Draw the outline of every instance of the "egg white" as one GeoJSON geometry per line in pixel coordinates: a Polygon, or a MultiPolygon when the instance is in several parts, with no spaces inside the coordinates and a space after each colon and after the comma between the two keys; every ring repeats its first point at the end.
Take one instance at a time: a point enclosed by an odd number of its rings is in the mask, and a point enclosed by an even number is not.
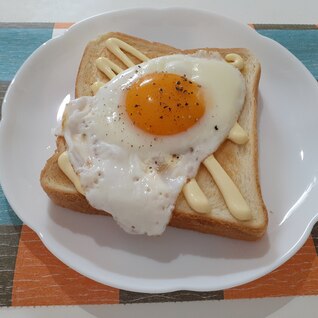
{"type": "Polygon", "coordinates": [[[194,177],[202,160],[215,151],[226,138],[237,119],[244,103],[245,93],[245,85],[244,78],[238,70],[218,57],[205,58],[178,54],[156,58],[126,70],[102,87],[94,97],[83,97],[70,102],[66,109],[67,121],[64,127],[64,135],[68,148],[68,155],[75,170],[78,174],[87,199],[93,207],[109,212],[124,230],[131,233],[158,235],[162,233],[170,219],[176,199],[187,179],[194,177]],[[205,96],[206,108],[204,116],[192,127],[184,132],[169,136],[155,136],[144,132],[133,125],[125,110],[124,99],[125,91],[132,83],[143,75],[157,72],[165,72],[185,76],[190,80],[202,86],[205,96]]]}

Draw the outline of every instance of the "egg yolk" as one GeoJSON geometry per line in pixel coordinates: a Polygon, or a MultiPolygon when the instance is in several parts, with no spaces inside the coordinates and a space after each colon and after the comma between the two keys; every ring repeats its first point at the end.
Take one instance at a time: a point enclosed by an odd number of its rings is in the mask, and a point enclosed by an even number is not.
{"type": "Polygon", "coordinates": [[[132,84],[128,90],[126,96],[125,104],[127,112],[134,125],[146,132],[156,135],[173,135],[185,131],[197,123],[198,120],[204,115],[205,109],[205,103],[203,93],[201,86],[189,80],[184,76],[168,73],[154,73],[145,75],[134,82],[132,84]]]}

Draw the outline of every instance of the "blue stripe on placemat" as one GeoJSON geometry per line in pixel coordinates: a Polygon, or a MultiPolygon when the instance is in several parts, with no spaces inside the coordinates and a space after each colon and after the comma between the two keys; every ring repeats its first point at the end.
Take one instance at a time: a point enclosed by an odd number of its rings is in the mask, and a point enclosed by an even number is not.
{"type": "Polygon", "coordinates": [[[41,45],[52,37],[53,28],[27,28],[23,29],[19,28],[0,28],[0,81],[8,81],[12,79],[20,67],[23,63],[29,56],[32,53],[41,45]]]}
{"type": "MultiPolygon", "coordinates": [[[[0,226],[3,225],[21,225],[22,221],[18,218],[10,206],[6,198],[5,197],[1,187],[0,185],[0,226]]],[[[0,81],[0,120],[1,118],[1,114],[2,102],[6,91],[8,87],[10,82],[8,81],[0,81]]]]}
{"type": "Polygon", "coordinates": [[[257,32],[278,42],[281,44],[297,57],[308,69],[312,73],[314,77],[318,80],[318,29],[257,29],[257,32]]]}
{"type": "Polygon", "coordinates": [[[6,198],[5,197],[1,187],[0,188],[0,225],[20,225],[23,223],[22,222],[14,212],[10,206],[6,198]]]}

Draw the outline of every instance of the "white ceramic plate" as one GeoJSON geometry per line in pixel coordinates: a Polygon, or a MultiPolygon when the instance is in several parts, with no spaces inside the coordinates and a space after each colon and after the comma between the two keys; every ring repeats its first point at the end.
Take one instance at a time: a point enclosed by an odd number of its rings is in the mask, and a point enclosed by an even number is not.
{"type": "Polygon", "coordinates": [[[107,13],[91,18],[73,26],[65,35],[47,42],[28,59],[17,74],[8,90],[3,106],[0,143],[1,180],[4,191],[11,205],[20,218],[36,232],[51,252],[75,270],[97,281],[123,289],[144,292],[165,292],[183,289],[200,291],[224,289],[250,281],[268,273],[290,258],[304,243],[317,219],[318,197],[317,179],[318,173],[318,153],[316,145],[318,134],[318,87],[314,79],[301,63],[285,49],[275,42],[261,36],[248,27],[223,17],[206,12],[176,8],[163,10],[141,9],[107,13]],[[67,94],[73,95],[76,72],[86,43],[100,34],[113,30],[124,32],[154,41],[166,43],[180,48],[211,47],[248,47],[261,59],[262,75],[260,86],[259,137],[261,187],[269,213],[269,225],[267,234],[260,242],[251,243],[169,228],[163,236],[155,238],[128,235],[118,228],[111,218],[74,213],[53,205],[40,187],[39,176],[44,163],[54,151],[55,141],[51,129],[55,127],[58,108],[67,94]]]}

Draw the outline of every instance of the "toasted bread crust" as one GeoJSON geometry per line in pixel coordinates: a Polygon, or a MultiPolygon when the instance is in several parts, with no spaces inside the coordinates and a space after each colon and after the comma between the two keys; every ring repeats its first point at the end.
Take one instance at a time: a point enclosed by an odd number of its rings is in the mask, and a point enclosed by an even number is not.
{"type": "MultiPolygon", "coordinates": [[[[238,221],[228,211],[222,196],[207,170],[201,165],[196,179],[207,196],[212,203],[213,208],[211,214],[200,214],[192,210],[187,203],[181,192],[178,198],[169,225],[174,227],[245,240],[256,240],[263,236],[266,230],[268,221],[267,212],[262,197],[259,183],[258,166],[257,121],[257,103],[258,85],[260,77],[260,66],[256,59],[248,50],[239,48],[224,49],[206,48],[201,49],[208,52],[217,52],[224,56],[229,53],[236,53],[242,56],[246,65],[242,73],[245,78],[248,89],[245,104],[238,123],[249,133],[249,142],[242,147],[227,140],[220,147],[214,155],[224,169],[233,180],[249,203],[253,212],[253,220],[244,222],[238,221]]],[[[76,82],[76,97],[92,94],[90,86],[97,79],[105,82],[109,80],[93,66],[95,59],[100,56],[106,56],[122,67],[125,68],[119,60],[106,49],[103,43],[110,37],[116,37],[135,47],[151,58],[176,53],[193,54],[199,49],[182,51],[160,43],[148,41],[120,33],[109,33],[89,43],[86,48],[78,72],[76,82]]],[[[90,214],[109,215],[108,213],[92,208],[84,196],[77,192],[73,184],[63,173],[58,166],[57,161],[58,157],[65,149],[64,138],[60,137],[57,140],[57,149],[55,153],[47,162],[41,174],[41,185],[52,201],[58,205],[72,210],[90,214]]],[[[128,55],[134,62],[139,63],[133,56],[128,55]]]]}
{"type": "MultiPolygon", "coordinates": [[[[71,210],[88,214],[110,216],[110,214],[104,211],[98,210],[92,207],[84,196],[77,192],[73,184],[64,174],[60,169],[57,163],[58,158],[61,153],[57,150],[53,156],[49,158],[44,168],[41,173],[41,184],[43,189],[54,203],[60,206],[71,210]],[[53,175],[58,183],[63,183],[69,191],[64,189],[54,188],[48,181],[53,175]]],[[[202,233],[213,234],[237,239],[254,241],[263,236],[264,232],[263,228],[259,228],[251,229],[239,224],[232,224],[221,220],[213,219],[204,215],[195,212],[192,214],[185,213],[182,211],[175,210],[168,225],[177,228],[197,231],[202,233]]]]}

